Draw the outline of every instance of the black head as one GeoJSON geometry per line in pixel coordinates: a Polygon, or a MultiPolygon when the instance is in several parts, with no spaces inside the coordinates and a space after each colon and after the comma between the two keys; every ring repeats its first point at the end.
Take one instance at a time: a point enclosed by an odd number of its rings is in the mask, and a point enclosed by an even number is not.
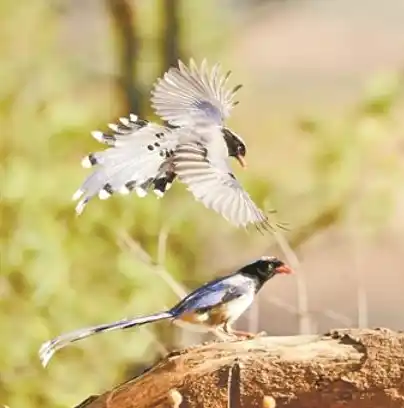
{"type": "Polygon", "coordinates": [[[256,261],[243,267],[240,272],[251,277],[256,278],[259,283],[260,287],[268,280],[278,274],[288,274],[292,273],[292,269],[288,266],[282,261],[275,257],[267,256],[263,256],[256,261]]]}
{"type": "Polygon", "coordinates": [[[246,146],[244,142],[241,137],[237,135],[233,132],[227,128],[223,127],[222,130],[223,136],[227,146],[230,157],[234,157],[238,160],[242,167],[245,167],[246,165],[244,158],[246,154],[246,146]]]}

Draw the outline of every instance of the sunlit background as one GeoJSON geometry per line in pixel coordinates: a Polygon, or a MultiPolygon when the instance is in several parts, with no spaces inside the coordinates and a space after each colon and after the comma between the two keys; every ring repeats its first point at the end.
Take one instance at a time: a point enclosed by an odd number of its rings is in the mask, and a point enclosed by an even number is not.
{"type": "Polygon", "coordinates": [[[297,274],[272,280],[260,295],[254,307],[241,318],[237,327],[277,335],[324,332],[332,328],[359,326],[404,329],[404,81],[404,1],[383,2],[375,0],[199,0],[1,0],[0,5],[0,125],[1,193],[0,356],[0,403],[11,408],[44,408],[73,407],[91,394],[96,394],[142,371],[169,350],[206,340],[197,334],[184,333],[164,322],[128,331],[95,336],[57,353],[46,370],[41,367],[37,354],[40,343],[68,330],[157,311],[173,304],[184,293],[211,278],[227,273],[262,254],[276,254],[292,264],[297,274]],[[106,130],[107,124],[133,112],[144,118],[157,120],[150,108],[149,95],[154,80],[179,58],[188,61],[190,57],[221,63],[225,69],[231,69],[233,84],[244,83],[229,125],[248,142],[247,172],[234,165],[236,174],[261,208],[277,209],[277,219],[288,224],[288,230],[276,238],[238,230],[194,200],[181,184],[175,185],[162,201],[155,197],[115,196],[107,201],[92,200],[83,215],[77,219],[71,197],[88,173],[79,163],[86,153],[103,147],[90,137],[90,130],[106,130]]]}

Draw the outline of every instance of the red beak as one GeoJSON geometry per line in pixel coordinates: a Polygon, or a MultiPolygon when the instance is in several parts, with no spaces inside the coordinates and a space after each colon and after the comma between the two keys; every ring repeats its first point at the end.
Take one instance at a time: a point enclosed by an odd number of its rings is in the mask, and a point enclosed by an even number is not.
{"type": "Polygon", "coordinates": [[[245,168],[247,165],[247,164],[243,156],[239,155],[236,155],[236,158],[239,163],[240,163],[241,167],[245,168]]]}
{"type": "Polygon", "coordinates": [[[274,270],[278,273],[282,273],[287,274],[293,273],[293,271],[288,265],[284,264],[284,265],[278,267],[274,270]]]}

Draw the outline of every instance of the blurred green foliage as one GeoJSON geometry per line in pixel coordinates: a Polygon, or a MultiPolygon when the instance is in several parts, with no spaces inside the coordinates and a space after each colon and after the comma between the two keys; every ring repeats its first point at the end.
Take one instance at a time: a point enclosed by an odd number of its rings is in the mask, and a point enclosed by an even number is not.
{"type": "MultiPolygon", "coordinates": [[[[245,232],[237,231],[193,201],[182,186],[177,186],[161,201],[151,196],[141,200],[136,197],[115,197],[107,202],[92,201],[83,215],[77,219],[70,197],[86,175],[79,165],[81,156],[98,147],[88,134],[91,129],[105,128],[106,123],[123,114],[113,76],[107,74],[115,64],[114,40],[106,12],[99,17],[102,35],[94,45],[86,44],[85,33],[78,34],[72,44],[68,41],[66,16],[81,5],[37,0],[24,3],[7,0],[0,2],[0,159],[1,173],[0,232],[1,254],[0,299],[0,403],[15,408],[71,406],[92,393],[100,391],[122,378],[124,370],[133,362],[147,362],[156,357],[152,333],[146,330],[109,334],[57,353],[46,371],[40,365],[36,352],[42,342],[63,332],[85,326],[155,311],[175,301],[176,296],[149,266],[119,244],[119,237],[125,232],[156,259],[161,228],[170,227],[164,265],[177,280],[192,288],[221,270],[212,269],[221,253],[231,253],[264,241],[251,235],[247,246],[245,232]],[[91,49],[91,58],[87,60],[81,54],[91,49]]],[[[390,133],[397,124],[394,108],[402,88],[399,76],[377,78],[356,111],[344,118],[320,117],[291,118],[287,124],[292,131],[283,141],[281,137],[263,141],[253,134],[281,134],[282,129],[271,128],[271,123],[242,124],[242,119],[260,107],[247,100],[236,112],[241,128],[250,144],[267,143],[272,153],[271,163],[256,147],[249,156],[252,170],[239,176],[257,202],[263,205],[269,197],[272,206],[278,209],[282,220],[289,221],[292,233],[327,206],[340,201],[348,213],[355,209],[366,226],[388,220],[402,168],[396,152],[397,135],[390,133]],[[295,147],[289,151],[282,143],[286,140],[295,147]],[[300,158],[290,160],[295,149],[300,158]],[[286,160],[294,165],[280,166],[286,160]],[[262,166],[269,168],[263,176],[262,166]]],[[[196,46],[214,56],[224,45],[219,31],[205,30],[204,25],[226,27],[223,10],[212,14],[213,5],[212,1],[198,3],[198,12],[182,9],[184,48],[189,56],[196,46]]],[[[140,77],[143,88],[148,90],[158,71],[158,2],[139,2],[137,9],[143,52],[140,77]]],[[[174,341],[166,331],[167,343],[174,341]]]]}

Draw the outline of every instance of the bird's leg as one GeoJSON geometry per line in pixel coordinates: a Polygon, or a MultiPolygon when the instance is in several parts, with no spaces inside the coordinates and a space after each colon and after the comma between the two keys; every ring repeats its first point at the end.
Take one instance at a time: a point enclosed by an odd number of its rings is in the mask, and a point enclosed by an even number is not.
{"type": "Polygon", "coordinates": [[[219,326],[212,330],[213,333],[223,341],[232,340],[236,337],[235,335],[231,333],[226,331],[224,328],[224,326],[219,326]]]}
{"type": "Polygon", "coordinates": [[[235,330],[231,327],[229,322],[228,322],[224,324],[223,329],[225,333],[238,337],[244,337],[248,339],[251,339],[262,336],[267,334],[265,332],[255,333],[246,332],[246,331],[235,330]]]}

